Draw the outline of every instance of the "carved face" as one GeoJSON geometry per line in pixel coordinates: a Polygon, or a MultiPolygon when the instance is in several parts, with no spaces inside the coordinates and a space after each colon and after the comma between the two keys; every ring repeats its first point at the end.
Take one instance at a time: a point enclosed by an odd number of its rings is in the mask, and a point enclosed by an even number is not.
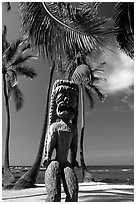
{"type": "Polygon", "coordinates": [[[58,93],[56,98],[57,110],[56,109],[57,114],[60,118],[71,119],[75,116],[76,109],[77,103],[77,94],[76,96],[75,91],[69,88],[70,89],[63,89],[58,93]]]}

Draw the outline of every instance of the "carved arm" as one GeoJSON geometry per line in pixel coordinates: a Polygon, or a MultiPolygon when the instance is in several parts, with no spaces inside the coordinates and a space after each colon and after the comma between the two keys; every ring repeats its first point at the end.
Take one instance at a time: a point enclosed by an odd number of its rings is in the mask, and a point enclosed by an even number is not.
{"type": "Polygon", "coordinates": [[[78,132],[77,128],[76,128],[73,133],[73,137],[72,142],[70,147],[71,151],[70,158],[72,166],[75,167],[75,166],[79,167],[79,165],[77,161],[76,160],[77,155],[78,143],[78,132]]]}
{"type": "Polygon", "coordinates": [[[52,154],[55,147],[56,141],[56,133],[54,131],[50,130],[47,134],[47,135],[46,139],[47,138],[45,142],[44,152],[43,161],[43,163],[42,161],[44,167],[47,167],[49,164],[50,163],[52,154]]]}

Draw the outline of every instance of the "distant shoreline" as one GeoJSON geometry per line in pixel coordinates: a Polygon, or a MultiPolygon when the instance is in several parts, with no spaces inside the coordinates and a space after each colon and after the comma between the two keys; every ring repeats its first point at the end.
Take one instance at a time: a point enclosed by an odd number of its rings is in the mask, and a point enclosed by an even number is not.
{"type": "MultiPolygon", "coordinates": [[[[93,176],[94,178],[95,182],[102,182],[112,184],[123,184],[134,185],[134,165],[106,165],[104,166],[88,166],[88,169],[93,176]]],[[[18,180],[25,172],[27,172],[30,167],[31,166],[12,166],[10,167],[12,172],[18,180]]],[[[45,168],[41,167],[38,174],[36,182],[36,184],[44,184],[44,180],[45,168]]],[[[75,169],[79,183],[82,183],[82,178],[81,167],[75,169]]],[[[89,180],[89,178],[86,179],[89,180]]]]}
{"type": "MultiPolygon", "coordinates": [[[[123,167],[127,166],[131,166],[134,167],[134,164],[126,164],[124,165],[116,164],[114,165],[86,165],[89,167],[114,167],[112,166],[116,167],[120,167],[125,166],[123,167]]],[[[9,167],[28,167],[28,168],[32,166],[30,165],[12,165],[9,167]]],[[[2,169],[4,167],[2,164],[2,169]]],[[[39,168],[44,168],[42,166],[39,168]]]]}

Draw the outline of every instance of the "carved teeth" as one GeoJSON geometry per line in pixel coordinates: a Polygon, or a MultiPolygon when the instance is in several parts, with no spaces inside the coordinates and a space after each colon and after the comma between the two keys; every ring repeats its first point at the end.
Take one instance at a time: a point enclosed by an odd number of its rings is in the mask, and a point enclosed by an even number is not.
{"type": "Polygon", "coordinates": [[[58,109],[59,112],[65,112],[63,111],[72,112],[74,113],[74,109],[71,107],[67,107],[69,106],[63,105],[61,104],[58,109]]]}

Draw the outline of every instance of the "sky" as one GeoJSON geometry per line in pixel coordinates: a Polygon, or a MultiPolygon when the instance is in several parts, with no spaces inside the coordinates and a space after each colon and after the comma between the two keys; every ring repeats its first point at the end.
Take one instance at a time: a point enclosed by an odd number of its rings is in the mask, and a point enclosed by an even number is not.
{"type": "MultiPolygon", "coordinates": [[[[85,113],[86,121],[84,145],[85,160],[87,165],[125,165],[134,163],[134,62],[127,56],[118,49],[108,43],[108,47],[114,51],[112,52],[106,49],[105,52],[101,53],[97,61],[90,60],[93,66],[97,67],[99,63],[98,62],[103,60],[106,62],[103,67],[104,71],[103,76],[108,80],[100,82],[99,87],[106,95],[106,99],[104,103],[100,102],[94,94],[95,104],[94,109],[90,110],[87,98],[85,98],[85,113]]],[[[40,141],[43,123],[46,99],[47,87],[49,80],[49,67],[46,57],[44,61],[41,56],[38,60],[32,60],[27,63],[33,66],[38,75],[34,80],[30,80],[23,77],[19,78],[19,86],[24,95],[25,99],[23,108],[17,113],[12,99],[10,100],[11,122],[10,149],[10,165],[32,165],[36,157],[40,141]]],[[[7,26],[8,32],[8,41],[12,42],[12,41],[17,39],[20,35],[20,22],[18,12],[18,3],[16,2],[11,4],[12,6],[12,10],[8,14],[2,6],[2,24],[7,26]]],[[[100,10],[100,16],[104,15],[110,18],[113,14],[113,10],[115,3],[111,2],[101,3],[100,10]]],[[[2,153],[4,158],[4,148],[6,124],[6,117],[3,93],[2,94],[2,153]]],[[[79,108],[78,132],[80,137],[81,118],[80,111],[80,106],[79,108]]],[[[79,160],[79,149],[78,151],[78,162],[79,160]]],[[[54,80],[58,77],[55,74],[54,80]]]]}

